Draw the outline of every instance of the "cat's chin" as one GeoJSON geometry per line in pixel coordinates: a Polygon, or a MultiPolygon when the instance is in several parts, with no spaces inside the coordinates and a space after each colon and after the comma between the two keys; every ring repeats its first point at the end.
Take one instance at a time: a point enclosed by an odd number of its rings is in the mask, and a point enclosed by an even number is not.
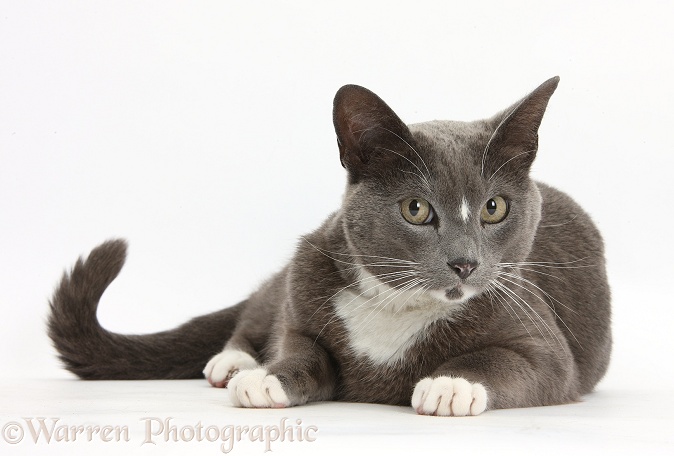
{"type": "Polygon", "coordinates": [[[466,302],[479,293],[478,289],[470,285],[462,284],[458,284],[457,286],[439,290],[431,290],[427,292],[438,300],[453,305],[459,305],[466,302]]]}

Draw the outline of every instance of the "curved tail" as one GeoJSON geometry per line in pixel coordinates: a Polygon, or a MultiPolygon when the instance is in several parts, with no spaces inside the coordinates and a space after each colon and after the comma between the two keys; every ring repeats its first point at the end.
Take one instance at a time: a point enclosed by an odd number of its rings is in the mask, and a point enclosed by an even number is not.
{"type": "Polygon", "coordinates": [[[202,371],[209,359],[222,349],[234,330],[245,301],[235,306],[193,319],[175,329],[147,335],[121,335],[110,332],[101,327],[96,316],[99,301],[104,291],[119,273],[125,261],[127,244],[122,240],[111,240],[95,248],[85,260],[79,259],[69,274],[65,273],[50,302],[51,311],[48,321],[48,332],[67,369],[84,379],[182,379],[203,377],[202,371]]]}

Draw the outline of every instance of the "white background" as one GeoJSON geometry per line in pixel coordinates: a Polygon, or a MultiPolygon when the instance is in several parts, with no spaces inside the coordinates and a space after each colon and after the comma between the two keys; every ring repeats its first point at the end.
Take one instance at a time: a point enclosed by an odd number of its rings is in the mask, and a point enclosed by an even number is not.
{"type": "Polygon", "coordinates": [[[470,120],[491,116],[556,74],[562,79],[544,118],[534,176],[571,194],[590,213],[604,234],[614,301],[614,352],[611,370],[599,388],[662,389],[672,386],[673,313],[670,292],[672,265],[672,152],[674,43],[672,3],[651,1],[475,2],[418,1],[412,2],[135,2],[0,1],[0,375],[9,378],[65,378],[45,335],[47,300],[64,269],[105,239],[122,236],[131,242],[127,266],[105,296],[98,315],[106,328],[119,332],[142,333],[170,328],[190,318],[237,302],[291,257],[298,236],[317,227],[340,203],[346,175],[340,165],[331,118],[332,98],[339,86],[353,82],[374,90],[408,123],[434,119],[470,120]]]}

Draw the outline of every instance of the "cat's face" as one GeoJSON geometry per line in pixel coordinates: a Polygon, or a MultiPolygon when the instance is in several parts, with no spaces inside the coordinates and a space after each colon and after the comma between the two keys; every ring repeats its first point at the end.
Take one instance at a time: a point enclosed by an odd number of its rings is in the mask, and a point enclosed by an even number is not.
{"type": "Polygon", "coordinates": [[[527,172],[535,155],[536,133],[546,103],[554,88],[544,86],[518,104],[489,120],[468,123],[436,121],[405,127],[381,100],[369,97],[367,92],[350,106],[357,108],[350,115],[346,130],[341,130],[337,95],[335,117],[343,163],[351,175],[342,208],[345,233],[351,249],[368,279],[409,291],[421,289],[446,303],[459,304],[485,291],[498,275],[504,264],[522,262],[531,249],[541,210],[541,196],[527,172]]]}
{"type": "Polygon", "coordinates": [[[499,172],[492,179],[481,175],[481,157],[493,130],[488,122],[465,124],[450,122],[434,122],[410,126],[414,141],[403,147],[414,148],[420,167],[401,158],[385,178],[369,177],[349,187],[343,208],[347,238],[357,255],[395,258],[410,263],[390,266],[375,265],[364,268],[372,275],[382,275],[382,282],[390,281],[392,287],[415,277],[425,280],[422,285],[443,299],[459,303],[483,291],[496,276],[499,263],[521,262],[529,252],[540,215],[540,193],[528,177],[515,179],[499,172]],[[416,275],[397,278],[395,272],[413,270],[416,275]]]}

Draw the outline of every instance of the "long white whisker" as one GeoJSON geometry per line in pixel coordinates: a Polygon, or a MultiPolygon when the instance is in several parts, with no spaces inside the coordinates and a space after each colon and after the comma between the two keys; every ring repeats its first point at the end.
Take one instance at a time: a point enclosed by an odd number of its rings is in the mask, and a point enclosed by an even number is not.
{"type": "Polygon", "coordinates": [[[316,250],[323,254],[327,257],[332,259],[338,261],[348,264],[357,264],[339,260],[332,257],[329,255],[342,256],[353,257],[374,258],[383,260],[387,260],[393,263],[398,263],[412,265],[418,265],[419,263],[407,260],[382,256],[357,254],[345,253],[334,252],[323,249],[315,245],[311,242],[304,236],[300,237],[316,250]]]}
{"type": "Polygon", "coordinates": [[[381,298],[384,293],[389,294],[383,300],[374,302],[372,309],[362,321],[353,331],[357,332],[373,319],[367,320],[378,309],[377,315],[389,302],[401,293],[400,288],[401,287],[407,288],[411,282],[414,287],[416,282],[420,282],[420,279],[411,279],[403,283],[387,289],[381,294],[379,294],[369,299],[364,303],[350,310],[347,314],[348,315],[354,312],[373,299],[377,298],[381,298]]]}
{"type": "MultiPolygon", "coordinates": [[[[494,291],[498,293],[499,299],[504,308],[509,314],[512,317],[513,314],[520,322],[522,326],[530,337],[534,339],[533,335],[531,333],[520,317],[517,312],[509,303],[507,298],[509,297],[508,294],[503,291],[503,285],[497,282],[494,282],[494,291]]],[[[534,325],[545,339],[542,333],[538,327],[533,321],[530,315],[523,309],[518,305],[519,308],[523,310],[526,316],[531,320],[534,325]]],[[[512,300],[512,297],[509,298],[512,300]]]]}
{"type": "Polygon", "coordinates": [[[499,264],[496,265],[505,268],[510,268],[508,269],[527,271],[546,276],[554,278],[558,280],[564,280],[559,277],[552,274],[547,273],[530,268],[526,268],[517,266],[510,266],[499,264]]]}
{"type": "Polygon", "coordinates": [[[421,283],[420,282],[421,287],[420,287],[411,295],[404,301],[404,303],[395,310],[394,314],[396,314],[402,309],[406,307],[407,302],[408,302],[419,293],[421,292],[422,293],[426,291],[431,287],[423,284],[428,283],[428,279],[420,279],[421,283]]]}
{"type": "MultiPolygon", "coordinates": [[[[371,287],[363,291],[359,294],[353,297],[349,302],[344,305],[344,307],[347,307],[354,302],[354,301],[368,292],[381,286],[381,284],[387,284],[398,280],[402,280],[402,277],[398,277],[384,282],[378,283],[371,287]]],[[[353,309],[349,310],[348,314],[352,313],[371,301],[379,296],[379,293],[376,293],[375,295],[357,306],[353,309]]],[[[333,315],[323,326],[317,335],[315,339],[314,344],[318,339],[323,331],[338,315],[333,315]]],[[[412,273],[410,277],[414,276],[417,273],[412,273]]]]}
{"type": "Polygon", "coordinates": [[[594,267],[594,265],[570,266],[558,266],[561,265],[565,265],[574,264],[583,261],[589,257],[584,257],[579,259],[563,262],[517,262],[513,263],[509,262],[498,263],[498,265],[513,266],[528,266],[551,267],[558,267],[561,269],[567,267],[571,268],[594,267]]]}
{"type": "MultiPolygon", "coordinates": [[[[562,350],[566,353],[566,349],[550,326],[545,321],[542,317],[527,301],[512,290],[508,288],[504,283],[496,281],[503,286],[503,289],[508,291],[513,299],[516,299],[518,303],[520,302],[527,306],[527,307],[537,318],[540,322],[546,329],[549,334],[556,340],[562,350]]],[[[501,279],[514,284],[514,282],[506,278],[501,279]]],[[[541,334],[548,344],[547,339],[540,330],[541,334]]],[[[534,323],[532,318],[532,323],[534,323]]]]}
{"type": "MultiPolygon", "coordinates": [[[[582,350],[583,348],[580,342],[572,331],[566,323],[556,311],[555,308],[538,295],[524,286],[508,279],[504,279],[522,288],[539,299],[541,301],[552,311],[555,316],[564,326],[569,332],[579,345],[582,350]]],[[[518,276],[514,274],[504,273],[499,273],[505,276],[521,280],[526,283],[529,284],[537,289],[547,297],[552,300],[558,303],[565,308],[572,312],[576,313],[575,311],[550,295],[550,294],[543,290],[532,282],[522,277],[518,276]]]]}
{"type": "MultiPolygon", "coordinates": [[[[400,280],[415,276],[416,276],[417,272],[413,270],[409,270],[405,271],[399,271],[367,276],[363,278],[360,278],[341,288],[336,292],[325,300],[312,314],[308,319],[307,322],[311,320],[319,310],[320,310],[333,298],[343,291],[357,284],[362,284],[366,282],[373,281],[384,278],[392,278],[395,280],[400,280]]],[[[322,298],[316,298],[321,300],[322,298]]]]}
{"type": "MultiPolygon", "coordinates": [[[[498,287],[510,300],[514,304],[521,310],[522,310],[529,320],[540,334],[542,338],[548,346],[554,351],[554,348],[546,336],[542,329],[540,325],[532,316],[529,312],[521,303],[522,302],[528,307],[529,307],[527,303],[521,299],[522,298],[502,283],[498,282],[498,287]]],[[[527,330],[528,335],[533,338],[533,335],[527,330]]],[[[526,325],[523,324],[526,330],[526,325]]]]}
{"type": "Polygon", "coordinates": [[[355,330],[357,332],[372,321],[392,302],[399,296],[423,282],[419,279],[414,279],[402,284],[401,288],[396,289],[392,288],[396,292],[390,294],[383,300],[378,303],[372,310],[363,320],[355,330]],[[378,308],[380,309],[372,317],[372,315],[378,308]]]}
{"type": "MultiPolygon", "coordinates": [[[[531,281],[521,276],[516,274],[499,271],[497,274],[521,280],[526,283],[532,286],[538,290],[551,300],[557,303],[568,310],[576,313],[575,310],[567,306],[563,303],[555,298],[544,290],[531,281]]],[[[557,317],[561,319],[557,313],[555,312],[555,308],[548,303],[543,301],[554,312],[557,317]]],[[[527,291],[532,292],[528,288],[527,291]]],[[[538,295],[534,295],[538,297],[538,295]]]]}

